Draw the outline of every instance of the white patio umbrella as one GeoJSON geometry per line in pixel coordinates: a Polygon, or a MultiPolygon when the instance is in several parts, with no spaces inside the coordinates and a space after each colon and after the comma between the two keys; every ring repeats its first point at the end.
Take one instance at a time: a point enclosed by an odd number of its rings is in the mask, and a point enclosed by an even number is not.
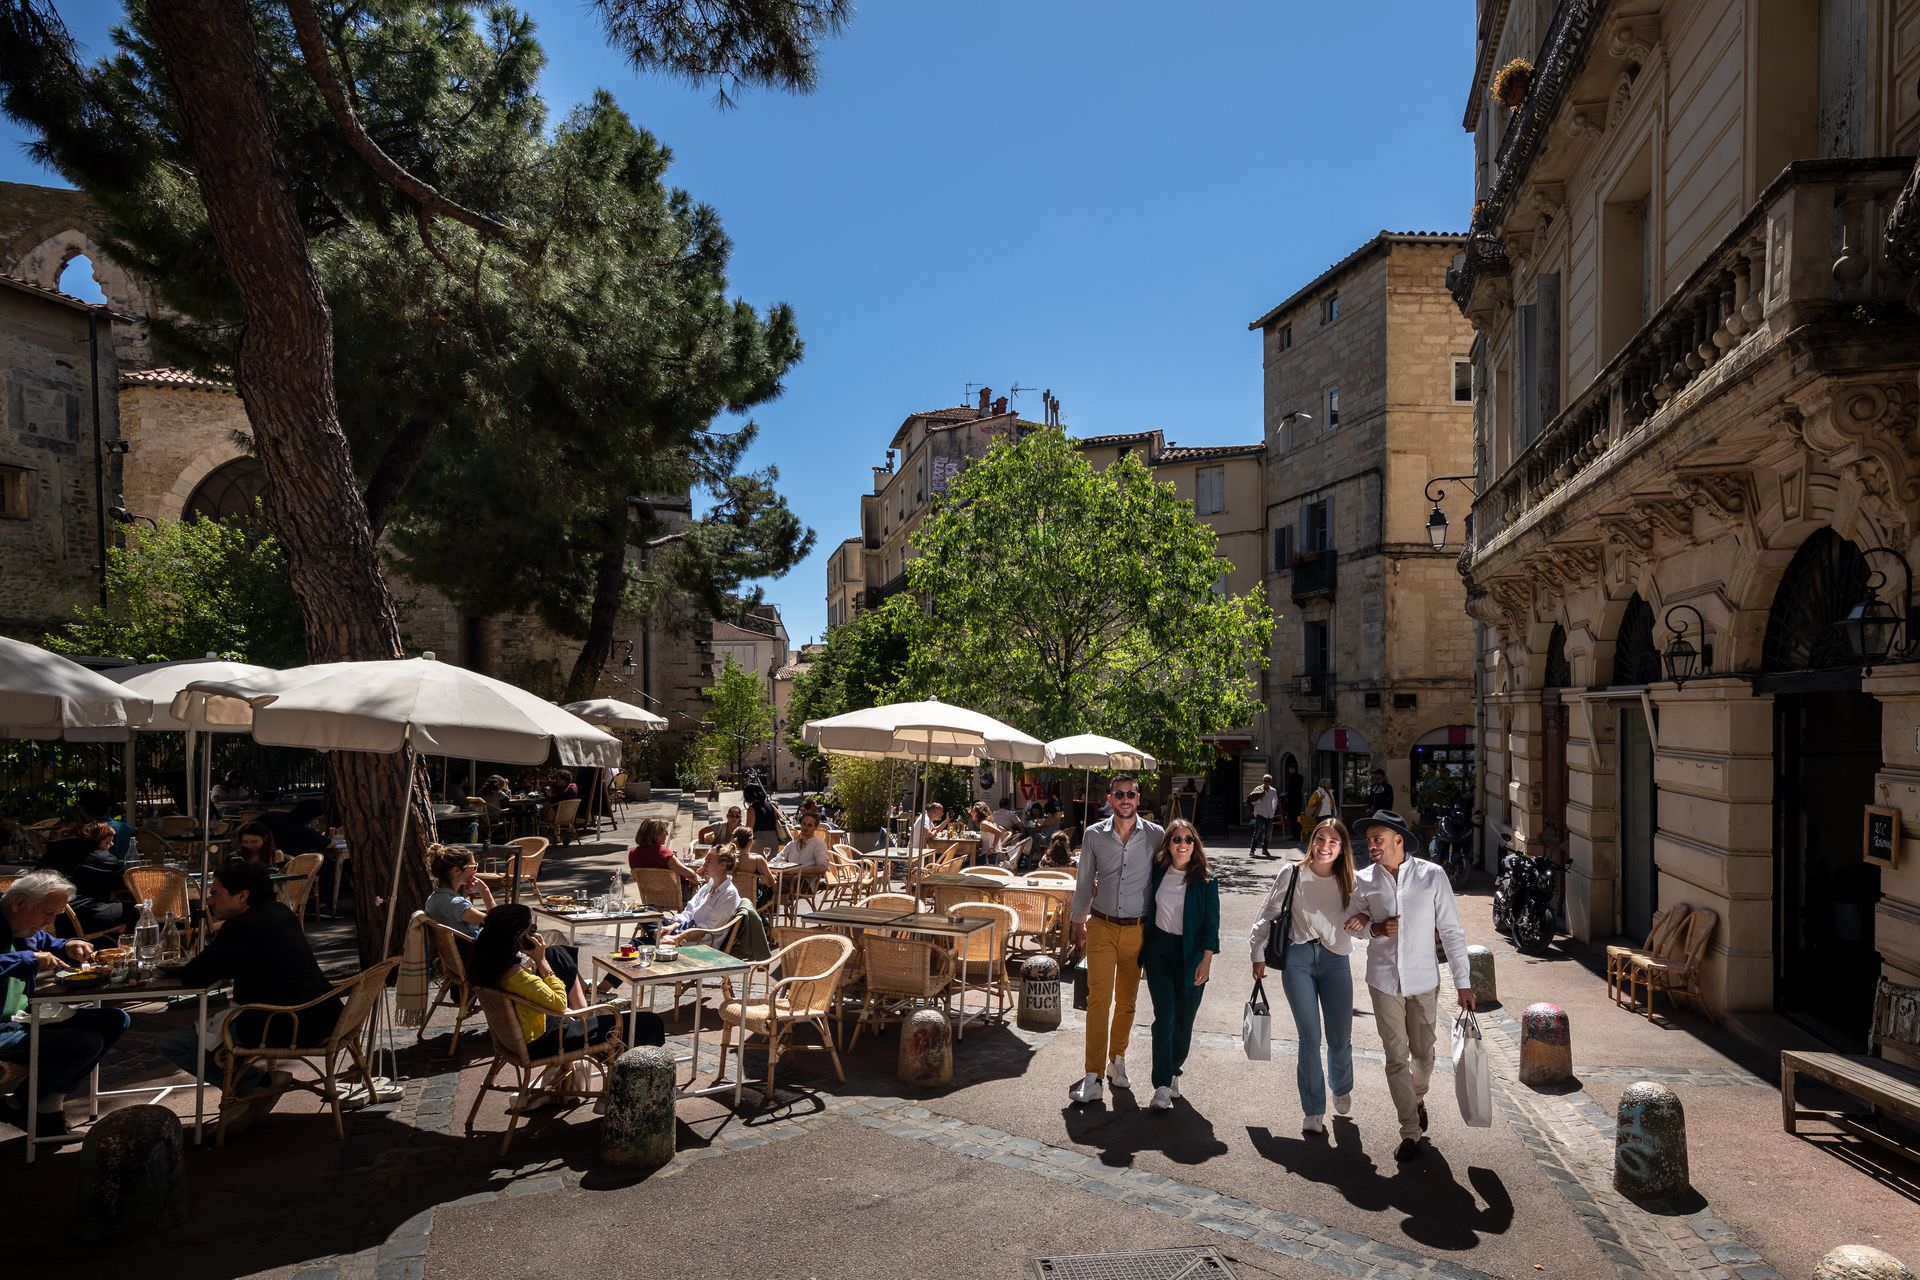
{"type": "MultiPolygon", "coordinates": [[[[565,765],[601,767],[619,762],[618,740],[551,703],[507,683],[436,660],[430,652],[419,658],[322,664],[280,673],[254,682],[196,682],[174,702],[173,714],[211,724],[250,721],[254,740],[270,745],[383,753],[411,751],[537,765],[555,753],[565,765]]],[[[411,805],[401,806],[383,946],[391,935],[411,805]]]]}
{"type": "Polygon", "coordinates": [[[610,728],[637,730],[658,729],[666,727],[668,723],[666,718],[629,703],[609,698],[599,698],[565,704],[563,709],[594,725],[610,728]]]}
{"type": "Polygon", "coordinates": [[[935,700],[881,705],[805,723],[802,738],[825,753],[871,759],[909,759],[918,763],[916,814],[922,799],[925,765],[932,763],[971,765],[984,758],[1032,764],[1046,764],[1048,755],[1046,744],[985,714],[935,700]]]}
{"type": "Polygon", "coordinates": [[[0,637],[0,737],[101,742],[127,741],[131,732],[147,723],[154,709],[150,700],[69,659],[32,644],[0,637]]]}
{"type": "Polygon", "coordinates": [[[1158,769],[1158,761],[1153,755],[1119,740],[1089,733],[1064,737],[1046,743],[1054,767],[1080,767],[1086,772],[1083,781],[1083,807],[1090,794],[1090,774],[1093,769],[1153,771],[1158,769]]]}

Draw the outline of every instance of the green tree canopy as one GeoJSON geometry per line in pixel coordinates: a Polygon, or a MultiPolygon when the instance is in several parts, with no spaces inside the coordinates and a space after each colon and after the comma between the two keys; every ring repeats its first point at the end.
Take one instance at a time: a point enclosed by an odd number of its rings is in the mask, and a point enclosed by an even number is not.
{"type": "Polygon", "coordinates": [[[929,617],[914,648],[909,679],[918,696],[937,695],[993,715],[1044,740],[1089,730],[1128,740],[1171,764],[1196,766],[1206,757],[1201,735],[1248,724],[1261,709],[1254,672],[1264,664],[1273,620],[1260,590],[1235,598],[1215,589],[1233,566],[1215,552],[1215,535],[1173,491],[1130,455],[1097,473],[1064,433],[1052,428],[998,445],[961,474],[914,536],[908,583],[929,617]]]}
{"type": "Polygon", "coordinates": [[[702,691],[710,701],[704,719],[705,728],[696,745],[696,750],[711,760],[730,760],[737,771],[747,751],[769,741],[772,735],[774,715],[764,676],[740,666],[731,654],[727,654],[713,685],[702,691]]]}
{"type": "Polygon", "coordinates": [[[905,682],[915,640],[925,629],[925,616],[914,599],[897,594],[876,610],[859,613],[829,630],[823,651],[813,658],[806,671],[794,679],[789,704],[788,745],[797,758],[811,763],[821,756],[802,736],[805,723],[872,706],[917,697],[906,689],[905,682]]]}
{"type": "Polygon", "coordinates": [[[208,654],[280,668],[301,665],[307,659],[303,625],[278,545],[259,519],[225,522],[196,518],[130,530],[126,546],[108,548],[105,581],[109,605],[83,608],[76,619],[44,640],[53,652],[119,657],[142,663],[197,658],[208,654]]]}

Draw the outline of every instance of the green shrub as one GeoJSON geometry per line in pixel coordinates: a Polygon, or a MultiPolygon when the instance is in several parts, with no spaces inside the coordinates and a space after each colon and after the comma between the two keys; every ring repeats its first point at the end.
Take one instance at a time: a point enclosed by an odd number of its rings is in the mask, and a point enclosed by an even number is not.
{"type": "Polygon", "coordinates": [[[891,767],[889,762],[845,757],[831,757],[830,772],[834,794],[842,808],[848,831],[869,831],[881,829],[886,821],[891,803],[890,782],[891,767]]]}

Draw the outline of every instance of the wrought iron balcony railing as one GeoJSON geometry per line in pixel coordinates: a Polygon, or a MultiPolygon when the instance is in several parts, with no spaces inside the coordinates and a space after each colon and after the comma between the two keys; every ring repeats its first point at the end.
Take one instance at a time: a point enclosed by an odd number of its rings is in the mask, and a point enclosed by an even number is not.
{"type": "Polygon", "coordinates": [[[1290,684],[1288,697],[1289,707],[1298,716],[1330,715],[1334,708],[1335,678],[1333,672],[1309,672],[1295,675],[1290,684]]]}
{"type": "Polygon", "coordinates": [[[1330,549],[1302,553],[1292,558],[1290,592],[1293,600],[1300,602],[1317,596],[1333,594],[1337,583],[1337,553],[1330,549]]]}

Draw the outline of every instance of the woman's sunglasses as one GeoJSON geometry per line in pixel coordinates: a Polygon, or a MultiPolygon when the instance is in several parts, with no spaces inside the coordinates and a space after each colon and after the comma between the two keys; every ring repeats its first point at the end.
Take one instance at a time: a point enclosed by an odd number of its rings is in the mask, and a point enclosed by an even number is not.
{"type": "Polygon", "coordinates": [[[1198,843],[1194,836],[1177,835],[1168,837],[1168,843],[1174,845],[1189,845],[1198,843]]]}

